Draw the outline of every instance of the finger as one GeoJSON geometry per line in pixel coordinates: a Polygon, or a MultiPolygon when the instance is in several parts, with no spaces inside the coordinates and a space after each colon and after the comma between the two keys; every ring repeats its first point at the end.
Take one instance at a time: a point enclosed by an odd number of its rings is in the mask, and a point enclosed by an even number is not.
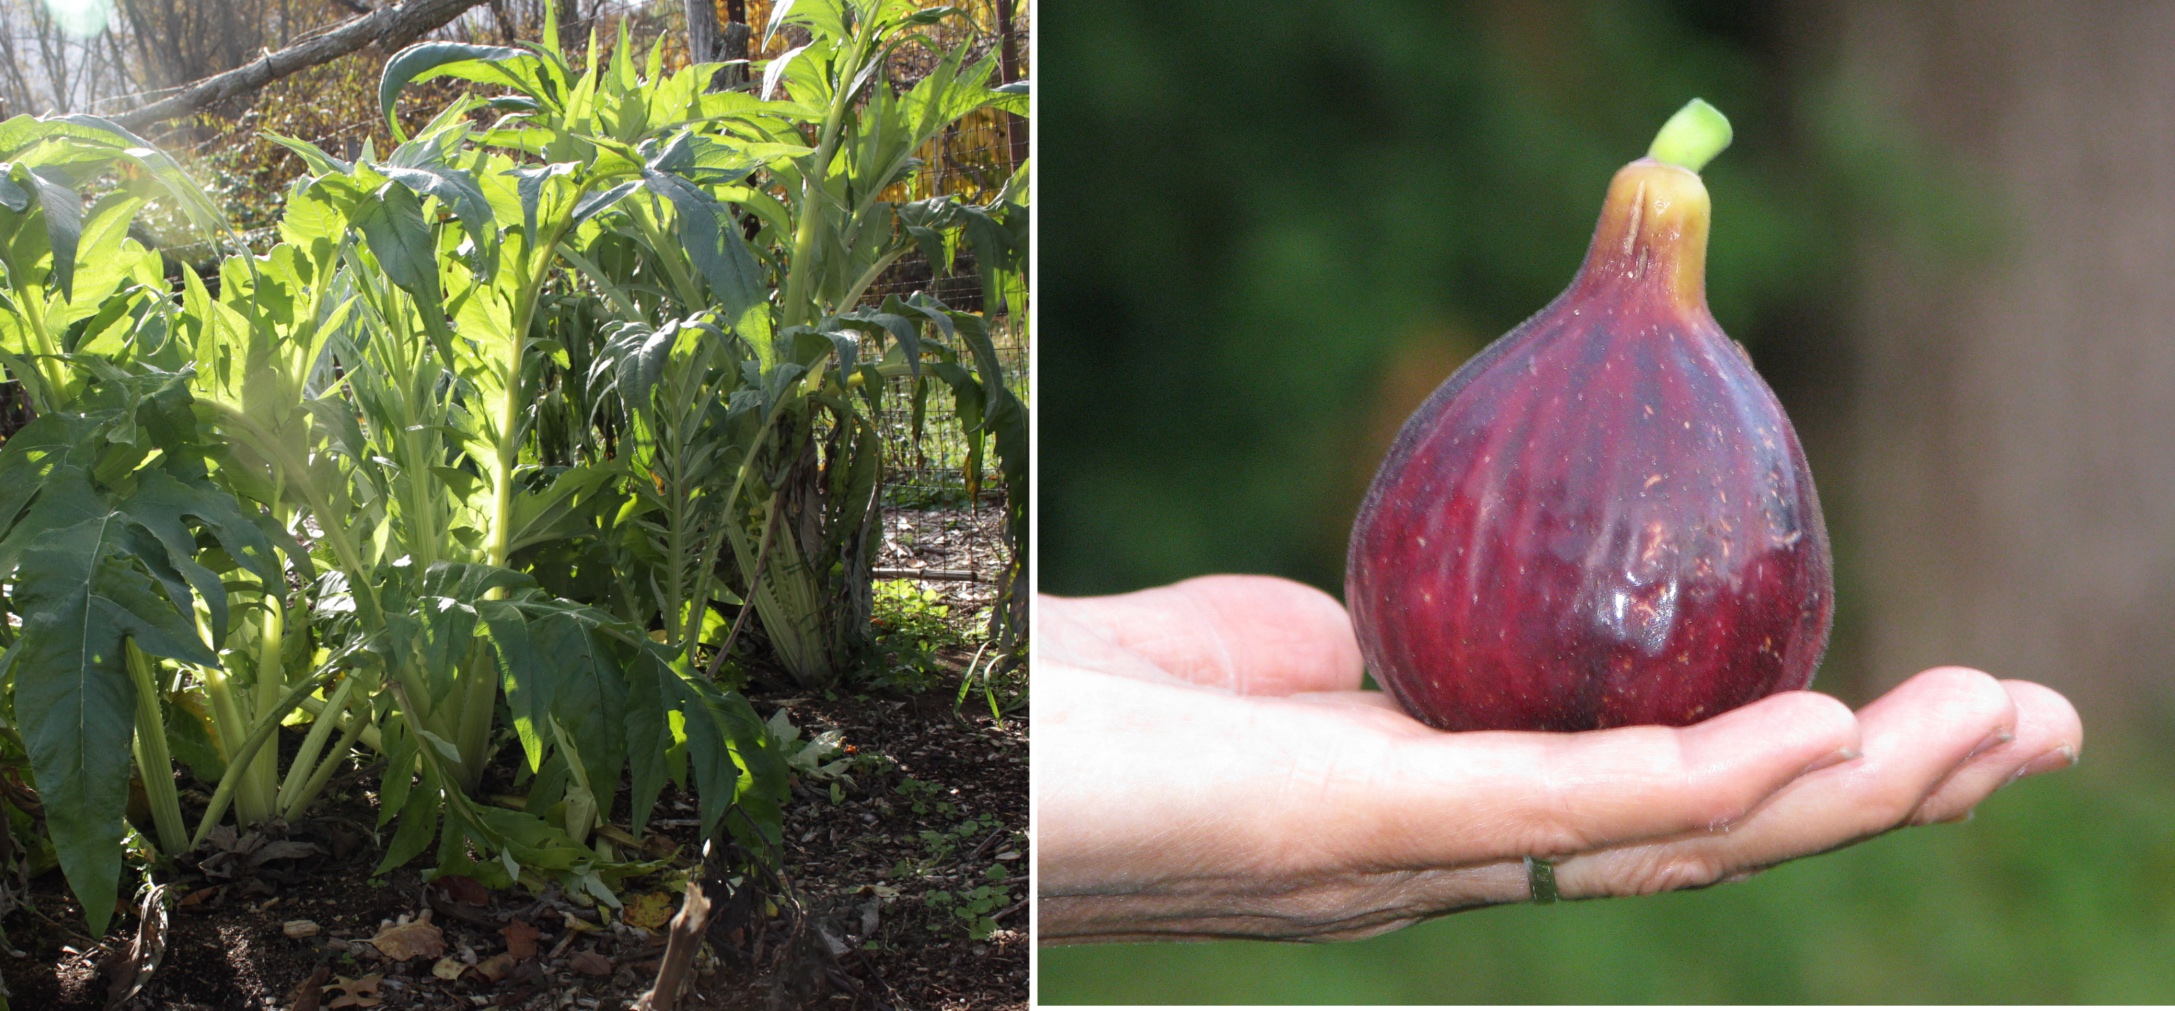
{"type": "Polygon", "coordinates": [[[1117,596],[1078,598],[1042,598],[1082,628],[1092,629],[1109,643],[1144,658],[1182,680],[1243,694],[1272,695],[1357,689],[1361,682],[1362,661],[1346,610],[1333,597],[1307,585],[1275,577],[1217,575],[1117,596]]]}
{"type": "Polygon", "coordinates": [[[1510,732],[1416,733],[1392,749],[1385,769],[1367,770],[1349,794],[1366,802],[1343,814],[1356,831],[1335,835],[1354,848],[1345,857],[1362,868],[1379,870],[1454,866],[1530,856],[1553,857],[1638,840],[1701,831],[1734,820],[1809,770],[1845,760],[1860,746],[1857,721],[1847,708],[1829,696],[1796,691],[1777,695],[1688,728],[1639,727],[1571,734],[1510,732]]]}
{"type": "Polygon", "coordinates": [[[1749,815],[1719,831],[1581,855],[1559,863],[1556,878],[1563,894],[1582,896],[1642,894],[1711,884],[1794,858],[1828,850],[1881,833],[1904,822],[1952,771],[2014,730],[2018,709],[2001,684],[1982,672],[1959,668],[1938,668],[1917,675],[1858,713],[1863,753],[1860,759],[1808,775],[1782,788],[1749,815]]]}
{"type": "Polygon", "coordinates": [[[1091,623],[1078,620],[1082,615],[1076,608],[1078,600],[1039,596],[1036,603],[1034,637],[1042,662],[1037,673],[1038,684],[1045,678],[1055,679],[1077,670],[1095,671],[1133,680],[1178,685],[1193,689],[1200,687],[1167,671],[1154,660],[1119,644],[1111,639],[1100,622],[1091,623]]]}
{"type": "Polygon", "coordinates": [[[1966,818],[1974,807],[1999,788],[2021,777],[2074,765],[2082,744],[2082,724],[2073,706],[2059,692],[2031,682],[2010,680],[2001,682],[2017,709],[2013,740],[1980,753],[1950,775],[1920,806],[1911,819],[1915,825],[1966,818]]]}

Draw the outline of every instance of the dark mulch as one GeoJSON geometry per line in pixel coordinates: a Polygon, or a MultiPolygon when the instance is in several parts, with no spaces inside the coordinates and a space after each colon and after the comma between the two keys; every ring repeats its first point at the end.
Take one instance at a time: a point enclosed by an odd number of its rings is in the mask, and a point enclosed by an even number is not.
{"type": "MultiPolygon", "coordinates": [[[[742,952],[703,951],[685,1007],[714,1010],[801,1007],[928,1009],[1022,1009],[1027,1001],[1027,720],[1019,713],[999,724],[974,704],[955,712],[951,689],[910,695],[888,690],[820,697],[753,692],[756,710],[766,718],[782,707],[805,738],[837,730],[850,753],[834,779],[819,774],[796,782],[786,817],[784,871],[794,898],[742,931],[742,952]]],[[[415,864],[373,882],[369,874],[381,852],[369,769],[328,791],[318,815],[276,838],[228,836],[160,878],[174,887],[162,959],[129,1008],[235,1011],[316,1007],[622,1009],[647,988],[664,944],[660,921],[678,907],[671,871],[625,883],[622,914],[574,901],[558,890],[486,892],[465,879],[426,884],[415,864]],[[446,963],[425,955],[394,962],[368,941],[427,914],[430,924],[392,933],[443,940],[446,963]],[[290,938],[286,925],[307,920],[316,933],[290,938]],[[533,928],[533,953],[520,941],[533,928]]],[[[8,939],[22,955],[0,954],[0,967],[18,1010],[106,1008],[117,963],[141,927],[134,912],[118,917],[103,944],[83,936],[82,918],[57,871],[33,880],[23,908],[5,918],[8,939]]],[[[884,564],[947,564],[989,526],[963,510],[931,510],[893,524],[884,564]],[[920,560],[895,546],[901,532],[927,546],[920,560]]],[[[694,861],[696,822],[691,800],[669,790],[651,824],[652,847],[676,850],[679,874],[694,861]]],[[[941,583],[963,617],[989,592],[979,583],[941,583]]],[[[945,650],[945,665],[963,667],[966,657],[945,650]]]]}

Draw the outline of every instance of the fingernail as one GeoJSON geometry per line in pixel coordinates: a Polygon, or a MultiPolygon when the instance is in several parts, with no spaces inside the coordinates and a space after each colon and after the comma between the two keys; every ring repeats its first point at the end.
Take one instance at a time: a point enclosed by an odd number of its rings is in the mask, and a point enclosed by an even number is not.
{"type": "Polygon", "coordinates": [[[2070,767],[2078,762],[2078,752],[2073,746],[2063,745],[2034,759],[2019,769],[2011,776],[2010,783],[2027,777],[2070,767]]]}
{"type": "Polygon", "coordinates": [[[1999,729],[1980,742],[1966,757],[1966,761],[1979,755],[1991,749],[2008,743],[2014,740],[2014,732],[2008,729],[1999,729]]]}
{"type": "Polygon", "coordinates": [[[1800,775],[1808,775],[1861,757],[1861,753],[1857,747],[1847,747],[1826,755],[1810,764],[1800,775]]]}

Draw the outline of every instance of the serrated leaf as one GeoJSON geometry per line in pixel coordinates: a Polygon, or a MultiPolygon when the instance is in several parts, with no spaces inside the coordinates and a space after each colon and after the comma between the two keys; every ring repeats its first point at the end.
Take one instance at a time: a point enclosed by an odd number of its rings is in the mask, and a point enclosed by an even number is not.
{"type": "Polygon", "coordinates": [[[689,257],[708,282],[711,294],[727,319],[739,322],[750,310],[766,304],[768,296],[761,269],[726,209],[682,177],[644,166],[643,184],[671,200],[677,212],[678,231],[689,257]]]}
{"type": "Polygon", "coordinates": [[[379,92],[381,111],[398,136],[402,134],[393,111],[398,95],[408,84],[438,76],[455,76],[477,81],[503,83],[528,91],[526,82],[514,68],[485,69],[501,64],[520,65],[522,61],[538,62],[538,57],[531,53],[506,47],[446,42],[420,42],[405,48],[388,61],[381,77],[379,92]]]}
{"type": "Polygon", "coordinates": [[[1031,111],[1031,89],[1030,82],[1026,80],[1018,80],[1001,85],[991,90],[998,96],[989,103],[992,108],[1015,115],[1028,116],[1031,111]]]}
{"type": "Polygon", "coordinates": [[[435,304],[441,302],[435,244],[421,213],[420,203],[414,192],[404,187],[387,186],[357,206],[352,223],[361,230],[372,252],[387,276],[418,299],[435,304]]]}
{"type": "Polygon", "coordinates": [[[603,191],[593,192],[582,198],[576,205],[571,220],[571,224],[578,225],[594,215],[611,206],[640,186],[639,182],[630,180],[603,191]]]}
{"type": "Polygon", "coordinates": [[[774,845],[787,789],[786,766],[767,728],[742,696],[726,693],[698,677],[667,669],[664,682],[678,698],[685,717],[688,755],[699,796],[701,831],[706,839],[719,828],[728,807],[738,806],[749,817],[726,827],[749,845],[774,845]]]}
{"type": "Polygon", "coordinates": [[[31,199],[30,193],[12,180],[12,167],[6,163],[0,163],[0,205],[13,212],[20,213],[26,210],[31,199]]]}
{"type": "MultiPolygon", "coordinates": [[[[543,185],[552,176],[570,175],[579,167],[572,163],[562,162],[548,165],[523,168],[508,171],[516,178],[517,193],[523,214],[525,248],[533,248],[535,244],[536,224],[543,185]]],[[[581,216],[577,205],[577,225],[581,216]]]]}
{"type": "Polygon", "coordinates": [[[403,865],[424,851],[436,835],[443,804],[440,797],[441,785],[429,763],[422,763],[421,781],[405,792],[404,804],[399,808],[399,825],[384,857],[372,874],[380,874],[403,865]]]}
{"type": "Polygon", "coordinates": [[[919,377],[921,356],[919,325],[905,316],[880,309],[866,309],[837,316],[836,323],[874,332],[888,333],[903,348],[911,376],[919,377]]]}
{"type": "Polygon", "coordinates": [[[487,280],[495,268],[498,254],[494,216],[488,200],[474,178],[467,172],[435,166],[407,166],[381,164],[374,167],[388,178],[409,188],[419,195],[433,196],[449,205],[466,230],[474,247],[480,277],[487,280]]]}
{"type": "Polygon", "coordinates": [[[264,136],[296,154],[313,173],[324,175],[345,175],[354,171],[353,163],[333,157],[316,144],[306,140],[290,137],[271,131],[265,131],[264,136]]]}
{"type": "MultiPolygon", "coordinates": [[[[793,61],[810,47],[805,45],[789,50],[767,62],[759,97],[768,102],[774,96],[778,82],[783,78],[793,61]]],[[[780,8],[782,13],[786,5],[781,3],[780,8]]]]}
{"type": "Polygon", "coordinates": [[[185,600],[172,600],[136,555],[145,540],[128,536],[141,525],[97,493],[80,467],[64,466],[49,475],[27,515],[10,530],[8,557],[15,558],[13,603],[22,619],[19,640],[8,656],[15,686],[15,711],[41,792],[66,801],[47,805],[48,826],[63,869],[95,933],[102,933],[111,913],[119,873],[136,693],[123,659],[124,641],[133,637],[147,653],[205,665],[219,662],[198,637],[185,600]]]}
{"type": "Polygon", "coordinates": [[[641,834],[667,779],[667,753],[671,738],[666,712],[665,691],[660,676],[672,676],[662,663],[650,662],[649,650],[637,647],[644,656],[626,666],[628,689],[625,722],[630,771],[630,817],[633,830],[641,834]]]}
{"type": "Polygon", "coordinates": [[[52,257],[52,274],[63,299],[71,299],[77,249],[83,225],[83,209],[82,198],[68,181],[44,169],[31,169],[24,174],[36,193],[44,214],[48,241],[52,257]]]}
{"type": "Polygon", "coordinates": [[[539,675],[537,656],[527,620],[517,607],[504,601],[484,601],[477,604],[477,612],[486,625],[498,664],[503,689],[516,731],[531,771],[539,770],[544,759],[545,736],[543,732],[544,716],[548,711],[551,680],[539,675]]]}

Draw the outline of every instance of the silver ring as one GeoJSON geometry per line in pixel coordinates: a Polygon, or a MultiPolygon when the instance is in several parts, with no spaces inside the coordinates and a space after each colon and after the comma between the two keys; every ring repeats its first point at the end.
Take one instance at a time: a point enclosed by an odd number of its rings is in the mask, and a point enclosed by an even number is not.
{"type": "Polygon", "coordinates": [[[1548,860],[1527,856],[1525,862],[1529,887],[1530,901],[1535,904],[1550,904],[1556,902],[1559,897],[1553,863],[1548,860]]]}

